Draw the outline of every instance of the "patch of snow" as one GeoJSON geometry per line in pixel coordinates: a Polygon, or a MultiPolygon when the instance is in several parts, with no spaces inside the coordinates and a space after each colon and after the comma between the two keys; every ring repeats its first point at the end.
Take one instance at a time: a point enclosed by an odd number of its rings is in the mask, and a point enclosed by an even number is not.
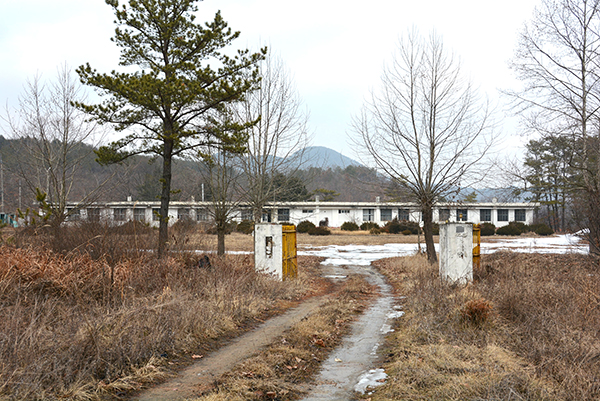
{"type": "Polygon", "coordinates": [[[372,369],[359,376],[359,382],[355,385],[354,390],[360,393],[364,395],[368,388],[372,388],[383,385],[387,379],[387,375],[383,369],[372,369]]]}
{"type": "Polygon", "coordinates": [[[370,355],[375,356],[377,355],[377,351],[380,345],[378,342],[373,346],[371,353],[370,354],[370,355]]]}
{"type": "Polygon", "coordinates": [[[417,244],[387,244],[383,245],[345,245],[343,246],[335,245],[307,248],[298,252],[301,255],[313,255],[326,258],[321,264],[338,266],[345,265],[351,265],[368,266],[374,261],[383,258],[412,255],[416,253],[418,249],[417,244]]]}
{"type": "Polygon", "coordinates": [[[406,313],[402,311],[396,311],[388,314],[387,317],[389,319],[394,319],[402,317],[402,316],[406,313]]]}
{"type": "MultiPolygon", "coordinates": [[[[335,245],[307,248],[297,253],[301,255],[312,255],[326,258],[322,264],[338,266],[349,265],[368,266],[375,260],[392,257],[415,255],[418,250],[418,244],[399,244],[391,243],[383,245],[347,245],[343,246],[335,245]]],[[[495,239],[491,242],[481,242],[481,254],[488,254],[503,250],[510,250],[515,252],[534,253],[588,253],[588,246],[581,243],[581,239],[578,235],[567,234],[547,237],[530,237],[503,239],[495,239]]],[[[435,251],[439,251],[438,243],[435,251]]]]}
{"type": "Polygon", "coordinates": [[[394,332],[394,329],[392,329],[390,324],[384,323],[380,329],[380,330],[382,334],[386,334],[389,333],[394,332]]]}
{"type": "Polygon", "coordinates": [[[581,243],[581,238],[576,235],[568,234],[560,235],[547,237],[503,239],[498,241],[481,243],[481,250],[482,254],[486,254],[493,253],[500,250],[510,250],[515,252],[532,253],[582,253],[584,254],[588,252],[588,246],[581,243]]]}

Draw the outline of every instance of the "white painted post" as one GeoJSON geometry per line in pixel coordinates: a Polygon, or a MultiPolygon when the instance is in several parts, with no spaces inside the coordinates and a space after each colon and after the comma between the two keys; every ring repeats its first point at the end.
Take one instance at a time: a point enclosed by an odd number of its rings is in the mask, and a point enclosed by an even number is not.
{"type": "Polygon", "coordinates": [[[256,223],[254,229],[254,250],[255,270],[272,274],[280,280],[283,280],[283,255],[282,240],[283,242],[282,226],[278,224],[266,223],[256,223]]]}
{"type": "Polygon", "coordinates": [[[452,284],[466,284],[472,282],[473,278],[473,226],[469,223],[453,223],[440,224],[440,237],[439,241],[440,251],[440,259],[439,270],[441,279],[452,284]]]}

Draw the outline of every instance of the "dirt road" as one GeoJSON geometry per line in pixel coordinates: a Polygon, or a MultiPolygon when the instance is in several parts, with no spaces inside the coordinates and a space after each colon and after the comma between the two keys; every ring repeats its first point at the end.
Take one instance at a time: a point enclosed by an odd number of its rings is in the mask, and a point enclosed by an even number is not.
{"type": "MultiPolygon", "coordinates": [[[[321,275],[333,281],[343,281],[355,274],[364,275],[370,283],[377,286],[380,292],[379,296],[358,320],[352,324],[352,332],[322,365],[321,372],[313,389],[308,388],[309,394],[307,400],[350,400],[361,375],[376,366],[378,358],[376,352],[389,327],[388,320],[395,301],[388,286],[381,275],[368,266],[321,266],[321,275]]],[[[236,339],[230,344],[206,356],[183,371],[176,377],[161,385],[145,391],[134,399],[142,401],[180,400],[200,395],[203,391],[208,390],[219,376],[230,370],[239,362],[254,355],[258,350],[273,342],[293,325],[299,322],[322,304],[328,300],[328,295],[311,298],[281,315],[270,319],[252,331],[236,339]]]]}
{"type": "Polygon", "coordinates": [[[384,277],[369,266],[327,266],[326,269],[332,277],[342,277],[346,275],[361,274],[365,276],[370,284],[375,285],[379,288],[379,296],[372,304],[352,325],[352,333],[345,338],[341,346],[335,349],[323,363],[315,385],[303,401],[318,401],[347,400],[352,399],[355,391],[364,392],[365,389],[381,384],[385,375],[382,370],[371,371],[378,367],[380,359],[377,351],[384,339],[385,334],[391,331],[391,320],[402,315],[395,310],[396,300],[391,291],[391,286],[385,282],[384,277]]]}
{"type": "Polygon", "coordinates": [[[206,356],[193,365],[180,372],[178,376],[156,387],[146,390],[134,399],[141,401],[156,401],[177,400],[189,398],[199,395],[202,390],[210,387],[215,379],[232,368],[237,363],[255,354],[257,350],[276,340],[283,332],[301,320],[328,299],[327,295],[310,298],[296,307],[290,309],[283,314],[270,319],[252,331],[235,339],[232,343],[206,356]]]}

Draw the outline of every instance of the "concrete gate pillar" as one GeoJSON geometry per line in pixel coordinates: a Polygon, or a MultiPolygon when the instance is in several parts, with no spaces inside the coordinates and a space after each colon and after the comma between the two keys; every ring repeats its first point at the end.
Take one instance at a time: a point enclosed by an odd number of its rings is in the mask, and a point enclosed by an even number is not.
{"type": "Polygon", "coordinates": [[[469,223],[453,223],[440,224],[440,236],[439,240],[440,254],[440,259],[439,270],[441,279],[453,284],[465,284],[473,281],[473,225],[469,223]]]}
{"type": "Polygon", "coordinates": [[[296,230],[294,225],[284,225],[268,223],[259,223],[254,226],[255,270],[272,274],[280,280],[285,280],[289,278],[293,278],[297,276],[297,263],[296,230]]]}

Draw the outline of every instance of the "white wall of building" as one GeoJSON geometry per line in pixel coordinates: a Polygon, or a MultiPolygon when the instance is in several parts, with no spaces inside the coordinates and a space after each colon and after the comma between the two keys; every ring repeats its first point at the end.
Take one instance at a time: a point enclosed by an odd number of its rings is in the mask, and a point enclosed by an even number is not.
{"type": "MultiPolygon", "coordinates": [[[[350,221],[360,225],[370,217],[372,221],[381,226],[385,225],[387,221],[396,218],[402,219],[401,213],[407,214],[410,221],[418,222],[421,218],[421,214],[416,205],[408,203],[364,202],[291,202],[274,205],[270,205],[265,208],[270,214],[271,222],[275,223],[284,221],[294,224],[307,220],[317,225],[327,217],[330,227],[339,227],[345,222],[350,221]],[[289,216],[286,220],[280,221],[279,216],[289,216]]],[[[526,224],[533,224],[534,210],[539,205],[532,203],[492,203],[471,203],[467,204],[441,203],[436,206],[433,213],[433,222],[456,222],[458,215],[457,211],[466,211],[466,222],[475,223],[485,222],[480,218],[487,213],[490,222],[499,227],[506,225],[513,221],[521,221],[526,224]],[[506,220],[500,220],[503,216],[506,220]]],[[[82,219],[88,219],[88,209],[100,208],[99,215],[103,221],[115,221],[115,209],[126,209],[126,220],[140,220],[153,226],[158,226],[159,222],[152,211],[159,208],[159,202],[128,202],[117,202],[97,203],[82,209],[80,215],[82,219]]],[[[169,224],[177,222],[180,208],[184,215],[195,220],[210,221],[210,202],[172,202],[169,209],[169,224]]],[[[240,221],[242,214],[239,210],[231,215],[236,220],[240,221]]],[[[240,209],[246,207],[242,205],[240,209]]]]}

